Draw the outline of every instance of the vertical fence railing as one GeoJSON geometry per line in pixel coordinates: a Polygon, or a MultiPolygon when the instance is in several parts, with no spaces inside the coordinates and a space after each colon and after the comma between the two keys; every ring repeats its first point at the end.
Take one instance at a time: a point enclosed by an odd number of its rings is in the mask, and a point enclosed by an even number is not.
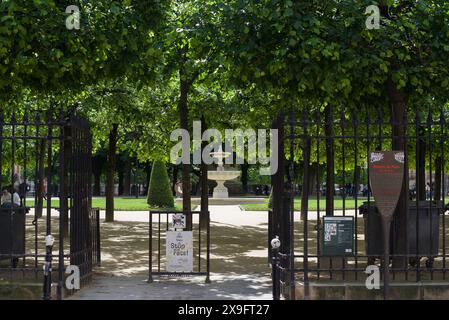
{"type": "Polygon", "coordinates": [[[80,276],[82,285],[90,282],[93,268],[94,262],[98,257],[93,249],[97,246],[99,239],[94,238],[99,235],[99,230],[97,230],[98,221],[97,212],[91,210],[91,191],[92,163],[91,154],[92,146],[90,129],[87,121],[73,116],[70,120],[70,130],[66,130],[70,135],[68,138],[71,144],[71,163],[69,171],[71,177],[70,200],[71,198],[70,211],[70,261],[72,265],[77,265],[80,269],[80,276]]]}
{"type": "Polygon", "coordinates": [[[46,255],[45,236],[51,234],[56,237],[52,255],[53,271],[51,281],[57,285],[56,298],[63,298],[65,270],[69,258],[73,260],[73,254],[81,249],[78,246],[80,239],[85,239],[84,248],[89,249],[91,253],[84,253],[84,260],[71,262],[86,262],[90,266],[81,268],[86,276],[92,272],[92,259],[91,254],[94,250],[97,264],[100,260],[99,224],[98,213],[89,218],[91,198],[90,182],[91,176],[91,137],[89,125],[86,121],[77,118],[70,113],[65,113],[61,107],[51,103],[48,110],[32,110],[29,105],[17,108],[15,112],[0,111],[0,178],[1,194],[0,219],[0,277],[12,280],[21,279],[34,280],[38,283],[42,281],[44,260],[46,255]],[[67,127],[74,128],[75,136],[67,136],[66,131],[67,127]],[[73,227],[68,234],[64,234],[65,226],[69,224],[73,227]],[[67,150],[66,145],[76,146],[67,150]],[[70,235],[71,241],[64,241],[70,235]],[[81,181],[75,177],[82,175],[81,181]],[[90,221],[95,224],[91,229],[90,221]],[[84,215],[84,220],[79,219],[84,215]]]}
{"type": "Polygon", "coordinates": [[[100,266],[101,264],[101,242],[100,219],[100,209],[98,208],[92,208],[90,214],[90,223],[91,235],[92,257],[92,262],[93,266],[100,266]]]}
{"type": "MultiPolygon", "coordinates": [[[[300,172],[283,176],[281,180],[292,182],[292,190],[300,189],[301,205],[299,209],[301,215],[300,230],[295,230],[290,240],[293,248],[287,255],[294,255],[294,268],[295,278],[305,285],[305,298],[309,297],[307,291],[309,281],[363,281],[366,267],[373,264],[381,267],[382,247],[382,238],[379,233],[379,213],[369,185],[370,178],[367,163],[368,153],[372,151],[391,150],[398,141],[405,146],[406,178],[403,189],[405,202],[398,206],[398,212],[394,219],[390,241],[391,258],[393,265],[390,270],[393,283],[400,281],[412,282],[445,280],[447,271],[446,228],[446,201],[449,170],[446,157],[448,153],[446,124],[449,113],[443,110],[408,110],[401,119],[388,119],[388,113],[377,110],[351,110],[347,108],[336,108],[333,115],[325,117],[323,107],[313,110],[299,110],[300,118],[284,124],[290,128],[294,122],[294,129],[290,129],[288,158],[293,159],[289,167],[300,168],[300,172]],[[330,214],[336,217],[353,216],[352,254],[324,256],[323,225],[321,208],[327,206],[322,193],[331,194],[335,192],[330,200],[334,207],[330,214]],[[326,152],[331,145],[325,141],[333,141],[335,168],[326,170],[326,152]],[[325,179],[325,171],[334,175],[333,179],[325,179]],[[325,185],[326,180],[335,181],[335,185],[325,185]],[[325,130],[331,126],[333,131],[325,130]]],[[[273,210],[270,228],[274,231],[282,209],[280,197],[284,196],[284,183],[274,179],[273,210]]],[[[296,209],[291,205],[291,213],[296,209]]]]}

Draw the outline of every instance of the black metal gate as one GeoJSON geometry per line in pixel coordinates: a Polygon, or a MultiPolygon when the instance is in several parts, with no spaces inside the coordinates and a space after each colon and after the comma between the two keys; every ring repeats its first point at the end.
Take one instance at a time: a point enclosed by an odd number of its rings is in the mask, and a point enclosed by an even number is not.
{"type": "Polygon", "coordinates": [[[148,281],[150,284],[155,276],[176,277],[199,276],[206,276],[206,283],[210,283],[210,223],[209,212],[201,211],[182,212],[168,211],[149,211],[149,276],[148,281]],[[191,246],[190,250],[191,258],[191,270],[185,271],[173,271],[169,270],[167,253],[168,232],[173,230],[179,230],[191,232],[191,246]],[[173,223],[173,215],[183,215],[186,221],[192,221],[192,228],[174,228],[173,223]]]}
{"type": "MultiPolygon", "coordinates": [[[[54,271],[48,279],[48,283],[56,283],[56,297],[61,300],[64,290],[65,270],[68,265],[79,266],[82,286],[91,276],[93,264],[100,263],[100,252],[99,211],[91,208],[91,134],[88,122],[74,115],[74,112],[65,113],[62,109],[51,106],[48,111],[32,110],[28,107],[9,113],[5,111],[0,113],[0,184],[2,188],[2,202],[0,210],[0,218],[6,222],[1,224],[0,251],[0,277],[19,282],[23,280],[42,282],[45,262],[51,260],[57,267],[53,266],[54,271]],[[45,237],[52,234],[56,238],[51,250],[46,248],[45,237]]],[[[44,297],[49,298],[51,292],[45,292],[44,297]]]]}
{"type": "Polygon", "coordinates": [[[279,235],[281,243],[280,252],[275,254],[273,275],[280,274],[273,283],[275,298],[284,297],[294,299],[300,285],[304,299],[310,298],[309,287],[323,282],[364,282],[367,276],[366,269],[369,265],[377,266],[382,271],[385,265],[381,253],[383,246],[378,212],[369,185],[368,155],[370,151],[383,150],[403,150],[405,154],[405,181],[391,230],[390,247],[392,285],[400,283],[419,283],[423,280],[432,281],[446,281],[448,269],[446,211],[446,197],[448,193],[447,142],[449,137],[447,126],[449,115],[443,108],[423,110],[419,108],[405,112],[402,119],[381,110],[363,109],[355,111],[327,106],[298,112],[301,116],[297,118],[293,112],[286,117],[281,114],[272,127],[279,129],[279,170],[273,178],[273,214],[271,228],[273,236],[279,235]],[[329,250],[331,235],[328,229],[324,229],[325,218],[333,217],[340,221],[342,217],[352,217],[352,241],[347,242],[345,247],[329,250]]]}

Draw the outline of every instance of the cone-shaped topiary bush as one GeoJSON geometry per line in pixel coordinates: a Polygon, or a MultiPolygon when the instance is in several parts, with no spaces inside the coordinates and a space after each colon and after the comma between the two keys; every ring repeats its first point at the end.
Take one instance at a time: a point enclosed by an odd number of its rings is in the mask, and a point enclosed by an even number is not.
{"type": "Polygon", "coordinates": [[[174,208],[174,200],[166,168],[164,163],[159,160],[155,160],[152,167],[148,193],[147,202],[150,207],[174,208]]]}

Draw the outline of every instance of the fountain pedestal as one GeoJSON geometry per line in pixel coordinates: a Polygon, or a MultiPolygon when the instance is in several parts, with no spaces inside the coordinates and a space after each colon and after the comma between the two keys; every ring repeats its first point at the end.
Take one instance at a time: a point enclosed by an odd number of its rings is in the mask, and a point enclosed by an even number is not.
{"type": "Polygon", "coordinates": [[[217,184],[213,191],[213,198],[228,198],[229,196],[228,190],[224,185],[224,183],[225,181],[216,180],[217,184]]]}

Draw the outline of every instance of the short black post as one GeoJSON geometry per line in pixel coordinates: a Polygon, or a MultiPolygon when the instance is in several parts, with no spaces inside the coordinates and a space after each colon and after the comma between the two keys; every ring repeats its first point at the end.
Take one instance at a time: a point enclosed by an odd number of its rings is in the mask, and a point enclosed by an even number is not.
{"type": "Polygon", "coordinates": [[[46,253],[44,269],[44,275],[43,296],[43,300],[51,300],[51,281],[52,283],[51,276],[52,268],[51,264],[52,260],[52,250],[54,241],[54,237],[51,235],[47,235],[45,239],[46,243],[46,253]]]}
{"type": "Polygon", "coordinates": [[[273,225],[272,218],[272,210],[269,210],[268,213],[268,244],[267,248],[268,250],[268,259],[267,263],[270,264],[272,261],[273,256],[272,254],[271,241],[273,237],[273,233],[272,229],[273,229],[272,223],[273,225]]]}
{"type": "Polygon", "coordinates": [[[271,242],[272,256],[271,262],[272,266],[272,290],[273,300],[280,300],[280,284],[279,263],[279,256],[278,256],[280,245],[280,241],[278,236],[274,237],[271,242]]]}

